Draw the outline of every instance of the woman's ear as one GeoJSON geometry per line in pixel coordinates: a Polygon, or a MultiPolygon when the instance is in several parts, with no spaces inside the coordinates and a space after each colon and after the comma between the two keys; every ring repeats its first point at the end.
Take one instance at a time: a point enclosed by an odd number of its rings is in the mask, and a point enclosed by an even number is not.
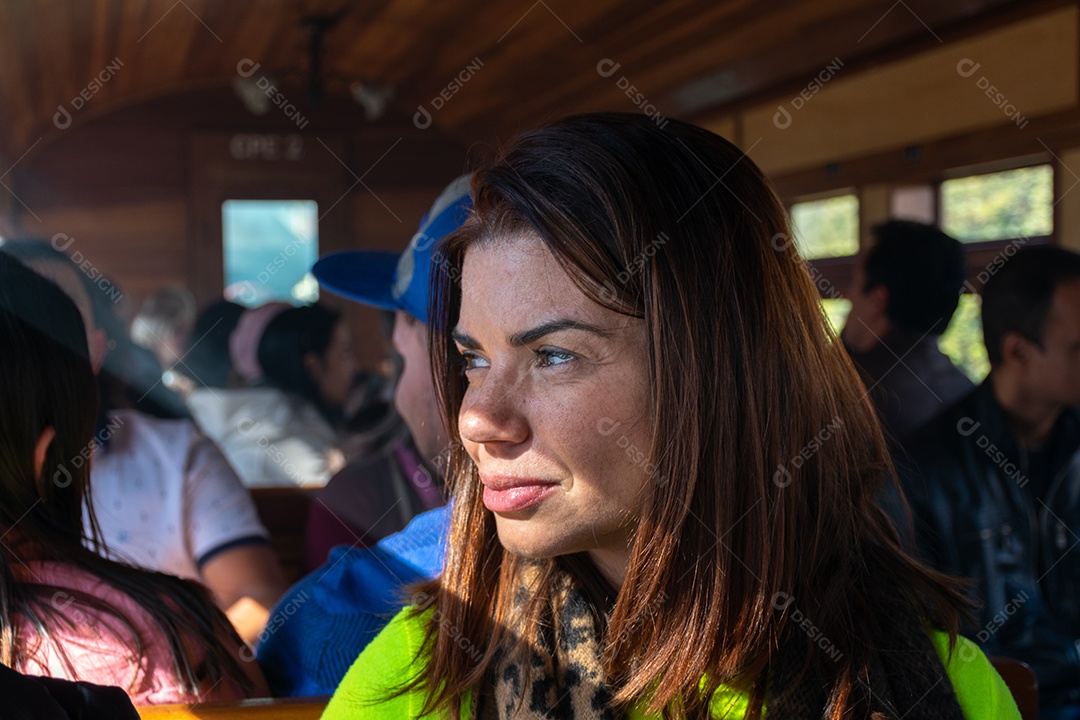
{"type": "Polygon", "coordinates": [[[35,478],[40,478],[43,472],[46,455],[48,450],[56,435],[54,427],[48,426],[41,433],[36,443],[34,454],[34,470],[35,478]]]}
{"type": "Polygon", "coordinates": [[[302,362],[307,373],[317,384],[320,380],[324,371],[324,367],[322,359],[316,352],[306,352],[302,358],[302,362]]]}

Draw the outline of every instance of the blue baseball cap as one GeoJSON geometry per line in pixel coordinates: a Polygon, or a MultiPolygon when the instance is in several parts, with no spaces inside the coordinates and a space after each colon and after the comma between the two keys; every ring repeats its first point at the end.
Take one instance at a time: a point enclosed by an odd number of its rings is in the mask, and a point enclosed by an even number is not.
{"type": "Polygon", "coordinates": [[[436,246],[442,238],[461,227],[471,211],[472,203],[469,193],[472,175],[467,173],[449,184],[422,219],[418,230],[403,253],[367,250],[353,250],[334,253],[321,258],[313,266],[312,271],[319,284],[331,292],[365,304],[388,310],[404,310],[426,324],[431,269],[436,246]]]}

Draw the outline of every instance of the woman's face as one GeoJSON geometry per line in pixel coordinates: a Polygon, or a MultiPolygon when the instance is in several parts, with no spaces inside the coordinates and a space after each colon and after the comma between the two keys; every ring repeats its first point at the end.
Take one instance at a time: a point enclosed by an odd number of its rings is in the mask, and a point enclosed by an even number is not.
{"type": "Polygon", "coordinates": [[[494,513],[501,543],[513,553],[540,559],[587,550],[608,579],[619,585],[625,573],[629,542],[649,478],[649,428],[646,332],[643,320],[625,317],[593,302],[580,291],[537,237],[528,235],[503,238],[468,250],[464,258],[460,320],[453,333],[458,350],[465,356],[468,385],[458,418],[463,444],[480,472],[485,506],[494,513]]]}
{"type": "Polygon", "coordinates": [[[352,350],[351,335],[347,323],[342,320],[336,323],[329,344],[322,356],[317,362],[307,366],[316,384],[323,401],[332,407],[342,407],[348,399],[356,371],[356,362],[352,350]]]}

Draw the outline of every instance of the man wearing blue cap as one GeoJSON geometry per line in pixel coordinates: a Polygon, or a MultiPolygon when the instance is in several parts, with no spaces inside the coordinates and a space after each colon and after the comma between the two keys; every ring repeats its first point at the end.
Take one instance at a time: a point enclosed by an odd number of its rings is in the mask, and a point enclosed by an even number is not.
{"type": "Polygon", "coordinates": [[[418,513],[444,505],[442,485],[436,466],[447,445],[439,417],[429,363],[426,326],[428,290],[437,241],[460,226],[471,208],[468,194],[469,176],[454,181],[437,199],[403,254],[359,250],[336,253],[320,259],[312,270],[321,285],[332,292],[394,313],[393,345],[405,363],[395,388],[395,405],[411,436],[411,442],[400,442],[377,453],[364,455],[351,462],[322,489],[311,507],[306,540],[307,568],[313,568],[324,563],[333,547],[342,544],[366,546],[402,529],[418,513]]]}
{"type": "MultiPolygon", "coordinates": [[[[257,657],[275,695],[305,696],[331,694],[358,655],[402,605],[401,587],[440,573],[448,514],[443,507],[419,515],[402,530],[363,550],[367,538],[357,536],[351,546],[338,546],[323,565],[292,587],[275,608],[257,647],[257,657]]],[[[404,495],[430,504],[442,485],[430,468],[446,445],[431,378],[426,335],[428,292],[437,241],[462,225],[471,209],[468,175],[452,182],[437,199],[402,255],[375,251],[347,251],[326,256],[318,261],[312,271],[322,286],[334,293],[383,309],[395,311],[394,345],[405,363],[395,391],[395,405],[408,426],[419,453],[427,465],[396,457],[400,480],[406,483],[404,495]]]]}

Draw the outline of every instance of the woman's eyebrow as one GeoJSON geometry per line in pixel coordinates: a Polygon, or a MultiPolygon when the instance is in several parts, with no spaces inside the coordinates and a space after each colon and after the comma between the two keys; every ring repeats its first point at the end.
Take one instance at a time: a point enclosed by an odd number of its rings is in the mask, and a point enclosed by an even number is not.
{"type": "MultiPolygon", "coordinates": [[[[569,319],[557,319],[540,325],[534,328],[513,334],[508,339],[509,344],[514,347],[518,347],[530,344],[552,333],[567,330],[578,330],[606,338],[611,336],[611,331],[591,324],[569,319]]],[[[472,349],[478,349],[482,346],[476,339],[459,329],[454,329],[451,334],[452,339],[463,348],[472,349]]]]}
{"type": "Polygon", "coordinates": [[[467,349],[480,349],[480,343],[469,335],[460,330],[455,328],[451,333],[451,336],[454,342],[467,349]]]}
{"type": "Polygon", "coordinates": [[[522,346],[532,343],[547,335],[564,330],[579,330],[605,338],[611,336],[611,331],[603,328],[579,321],[570,319],[557,319],[540,325],[532,329],[513,334],[508,339],[511,346],[522,346]]]}

